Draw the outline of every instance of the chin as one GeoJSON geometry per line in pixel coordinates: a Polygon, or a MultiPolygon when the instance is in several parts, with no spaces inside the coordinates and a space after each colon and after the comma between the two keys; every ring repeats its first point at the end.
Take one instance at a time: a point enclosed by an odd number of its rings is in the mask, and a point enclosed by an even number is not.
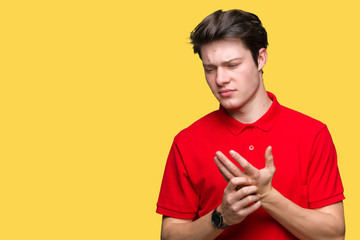
{"type": "Polygon", "coordinates": [[[241,106],[240,104],[228,103],[219,103],[223,106],[222,107],[228,110],[238,109],[242,107],[241,106]]]}

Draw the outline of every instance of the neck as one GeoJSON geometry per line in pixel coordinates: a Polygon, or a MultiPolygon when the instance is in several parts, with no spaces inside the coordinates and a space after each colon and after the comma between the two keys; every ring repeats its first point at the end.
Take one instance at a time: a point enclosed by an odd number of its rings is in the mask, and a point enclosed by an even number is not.
{"type": "Polygon", "coordinates": [[[232,117],[238,121],[246,124],[250,124],[255,122],[259,119],[267,112],[270,107],[272,103],[272,101],[268,96],[266,91],[264,87],[261,87],[255,94],[255,96],[253,96],[251,101],[249,102],[244,106],[238,109],[228,109],[226,110],[232,117]]]}

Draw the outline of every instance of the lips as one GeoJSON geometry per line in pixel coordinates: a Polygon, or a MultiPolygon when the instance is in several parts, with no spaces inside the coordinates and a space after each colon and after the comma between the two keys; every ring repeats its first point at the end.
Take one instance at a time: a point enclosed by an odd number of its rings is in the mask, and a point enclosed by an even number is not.
{"type": "Polygon", "coordinates": [[[223,89],[218,92],[220,96],[225,97],[231,96],[235,91],[236,90],[228,89],[223,89]]]}

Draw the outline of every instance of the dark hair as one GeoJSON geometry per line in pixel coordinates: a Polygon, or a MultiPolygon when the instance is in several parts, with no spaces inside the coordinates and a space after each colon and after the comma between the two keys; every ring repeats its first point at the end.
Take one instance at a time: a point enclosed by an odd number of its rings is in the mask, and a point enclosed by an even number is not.
{"type": "Polygon", "coordinates": [[[268,45],[267,33],[260,20],[256,15],[245,11],[235,9],[233,10],[225,11],[219,10],[206,17],[191,33],[190,38],[193,45],[194,53],[199,55],[201,59],[201,47],[206,44],[214,41],[229,38],[235,38],[240,39],[251,52],[257,67],[258,62],[259,49],[264,48],[266,49],[268,45]]]}

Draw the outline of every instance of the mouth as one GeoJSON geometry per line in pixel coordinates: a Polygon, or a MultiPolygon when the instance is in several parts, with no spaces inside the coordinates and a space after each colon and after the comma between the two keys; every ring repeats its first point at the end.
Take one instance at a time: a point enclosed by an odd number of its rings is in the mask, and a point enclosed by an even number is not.
{"type": "Polygon", "coordinates": [[[236,90],[228,89],[223,89],[218,92],[221,97],[227,97],[232,95],[235,91],[236,90]]]}

